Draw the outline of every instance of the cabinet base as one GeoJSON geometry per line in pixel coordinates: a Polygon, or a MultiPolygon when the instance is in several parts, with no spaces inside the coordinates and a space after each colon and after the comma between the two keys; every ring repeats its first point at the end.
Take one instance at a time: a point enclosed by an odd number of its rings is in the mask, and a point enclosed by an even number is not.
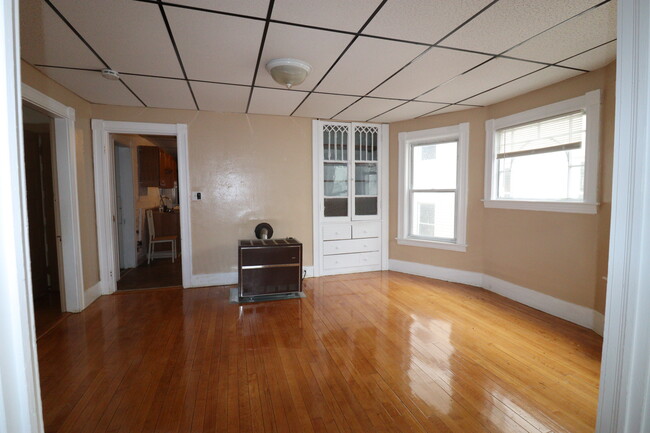
{"type": "Polygon", "coordinates": [[[265,295],[249,296],[239,297],[239,288],[231,288],[229,297],[230,303],[249,303],[271,301],[279,300],[292,299],[305,298],[306,294],[303,292],[295,292],[265,295]]]}

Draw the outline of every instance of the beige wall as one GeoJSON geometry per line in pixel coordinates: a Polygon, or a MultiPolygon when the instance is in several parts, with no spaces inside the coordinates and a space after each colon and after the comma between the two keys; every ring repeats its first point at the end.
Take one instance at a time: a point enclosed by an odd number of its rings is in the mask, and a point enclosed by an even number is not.
{"type": "Polygon", "coordinates": [[[82,239],[84,284],[87,289],[99,280],[94,195],[92,149],[90,118],[118,121],[172,123],[188,124],[189,162],[191,191],[203,191],[203,200],[191,203],[191,217],[193,268],[193,274],[209,274],[237,271],[237,239],[253,237],[254,225],[265,220],[274,227],[274,237],[294,236],[304,243],[303,263],[312,266],[311,119],[276,116],[251,115],[113,106],[90,104],[54,82],[32,66],[22,62],[23,82],[76,110],[77,149],[80,213],[82,217],[82,239]]]}
{"type": "Polygon", "coordinates": [[[390,258],[483,273],[580,305],[604,312],[605,294],[605,282],[602,278],[607,272],[613,141],[615,74],[615,64],[491,106],[418,119],[391,124],[390,143],[390,175],[391,181],[390,214],[390,258]],[[601,130],[600,208],[597,215],[572,214],[551,212],[487,209],[482,206],[484,178],[485,121],[581,95],[593,89],[602,89],[601,130]],[[469,182],[468,197],[468,248],[466,253],[397,245],[396,241],[397,223],[398,133],[461,123],[470,122],[469,182]]]}
{"type": "Polygon", "coordinates": [[[252,238],[255,225],[265,220],[274,227],[274,237],[294,236],[304,243],[303,264],[312,266],[311,191],[311,123],[309,119],[275,116],[228,114],[204,112],[92,105],[93,118],[105,120],[188,124],[189,161],[191,190],[203,192],[201,201],[191,201],[191,217],[193,274],[233,272],[237,269],[237,239],[252,238]]]}
{"type": "MultiPolygon", "coordinates": [[[[451,268],[485,273],[555,297],[604,312],[605,282],[602,278],[607,272],[612,163],[615,68],[613,64],[606,67],[492,106],[390,124],[390,258],[451,268]],[[583,94],[598,87],[603,93],[601,140],[600,207],[597,215],[590,215],[491,209],[485,209],[481,201],[483,194],[485,121],[583,94]],[[403,132],[457,124],[470,121],[468,220],[467,234],[468,248],[465,253],[399,245],[395,242],[397,222],[397,134],[403,132]]],[[[251,237],[254,226],[261,221],[268,221],[274,226],[277,237],[295,236],[304,243],[304,264],[312,265],[311,194],[311,121],[303,118],[199,112],[194,111],[123,107],[89,104],[23,62],[23,82],[77,110],[77,161],[84,264],[84,284],[87,289],[98,280],[90,119],[188,124],[191,191],[203,191],[203,201],[191,203],[193,274],[233,272],[237,267],[236,239],[251,237]]]]}

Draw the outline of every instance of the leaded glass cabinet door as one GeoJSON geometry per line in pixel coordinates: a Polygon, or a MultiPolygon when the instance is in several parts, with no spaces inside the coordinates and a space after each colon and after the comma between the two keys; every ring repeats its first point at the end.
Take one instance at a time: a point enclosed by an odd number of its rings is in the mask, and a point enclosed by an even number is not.
{"type": "Polygon", "coordinates": [[[363,220],[378,219],[380,210],[379,201],[379,154],[379,125],[357,124],[352,124],[354,153],[351,158],[352,168],[353,189],[351,192],[352,220],[363,220]]]}
{"type": "Polygon", "coordinates": [[[323,174],[323,217],[328,218],[350,218],[350,177],[349,156],[350,128],[349,124],[324,124],[322,130],[323,174]]]}

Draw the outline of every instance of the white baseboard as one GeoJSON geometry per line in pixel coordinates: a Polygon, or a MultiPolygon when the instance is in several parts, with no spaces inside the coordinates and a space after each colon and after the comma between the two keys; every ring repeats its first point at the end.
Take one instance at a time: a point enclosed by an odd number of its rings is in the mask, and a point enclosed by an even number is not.
{"type": "Polygon", "coordinates": [[[483,283],[482,287],[488,290],[531,307],[590,329],[594,329],[594,310],[547,295],[531,289],[526,288],[492,276],[484,275],[483,283]]]}
{"type": "MultiPolygon", "coordinates": [[[[191,280],[191,287],[205,287],[212,286],[231,285],[238,284],[238,272],[226,272],[228,273],[198,274],[192,275],[191,280]]],[[[313,266],[303,266],[303,272],[306,272],[305,278],[309,278],[313,277],[313,266]]]]}
{"type": "Polygon", "coordinates": [[[507,281],[488,275],[480,273],[390,259],[388,269],[400,272],[480,287],[523,304],[579,325],[593,330],[601,336],[604,328],[604,315],[586,307],[571,303],[507,281]]]}
{"type": "Polygon", "coordinates": [[[482,273],[460,270],[429,265],[389,259],[389,269],[400,272],[453,282],[482,287],[483,277],[482,273]]]}
{"type": "Polygon", "coordinates": [[[604,328],[605,316],[601,313],[597,311],[593,311],[593,326],[592,328],[595,332],[601,336],[603,336],[604,332],[604,328]]]}
{"type": "Polygon", "coordinates": [[[102,287],[101,280],[94,285],[88,289],[84,291],[84,304],[83,308],[85,309],[102,295],[102,287]]]}
{"type": "Polygon", "coordinates": [[[191,276],[191,287],[204,287],[211,286],[232,285],[238,283],[238,272],[227,272],[225,273],[203,274],[195,274],[191,276]]]}

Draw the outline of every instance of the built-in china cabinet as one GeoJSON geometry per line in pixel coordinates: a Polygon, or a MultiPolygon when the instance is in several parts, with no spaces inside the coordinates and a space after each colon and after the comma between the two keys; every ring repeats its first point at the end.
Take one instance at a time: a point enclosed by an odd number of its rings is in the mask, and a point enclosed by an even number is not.
{"type": "Polygon", "coordinates": [[[322,275],[372,271],[387,269],[388,178],[388,126],[379,124],[331,122],[314,120],[313,124],[314,192],[314,275],[322,275]]]}

